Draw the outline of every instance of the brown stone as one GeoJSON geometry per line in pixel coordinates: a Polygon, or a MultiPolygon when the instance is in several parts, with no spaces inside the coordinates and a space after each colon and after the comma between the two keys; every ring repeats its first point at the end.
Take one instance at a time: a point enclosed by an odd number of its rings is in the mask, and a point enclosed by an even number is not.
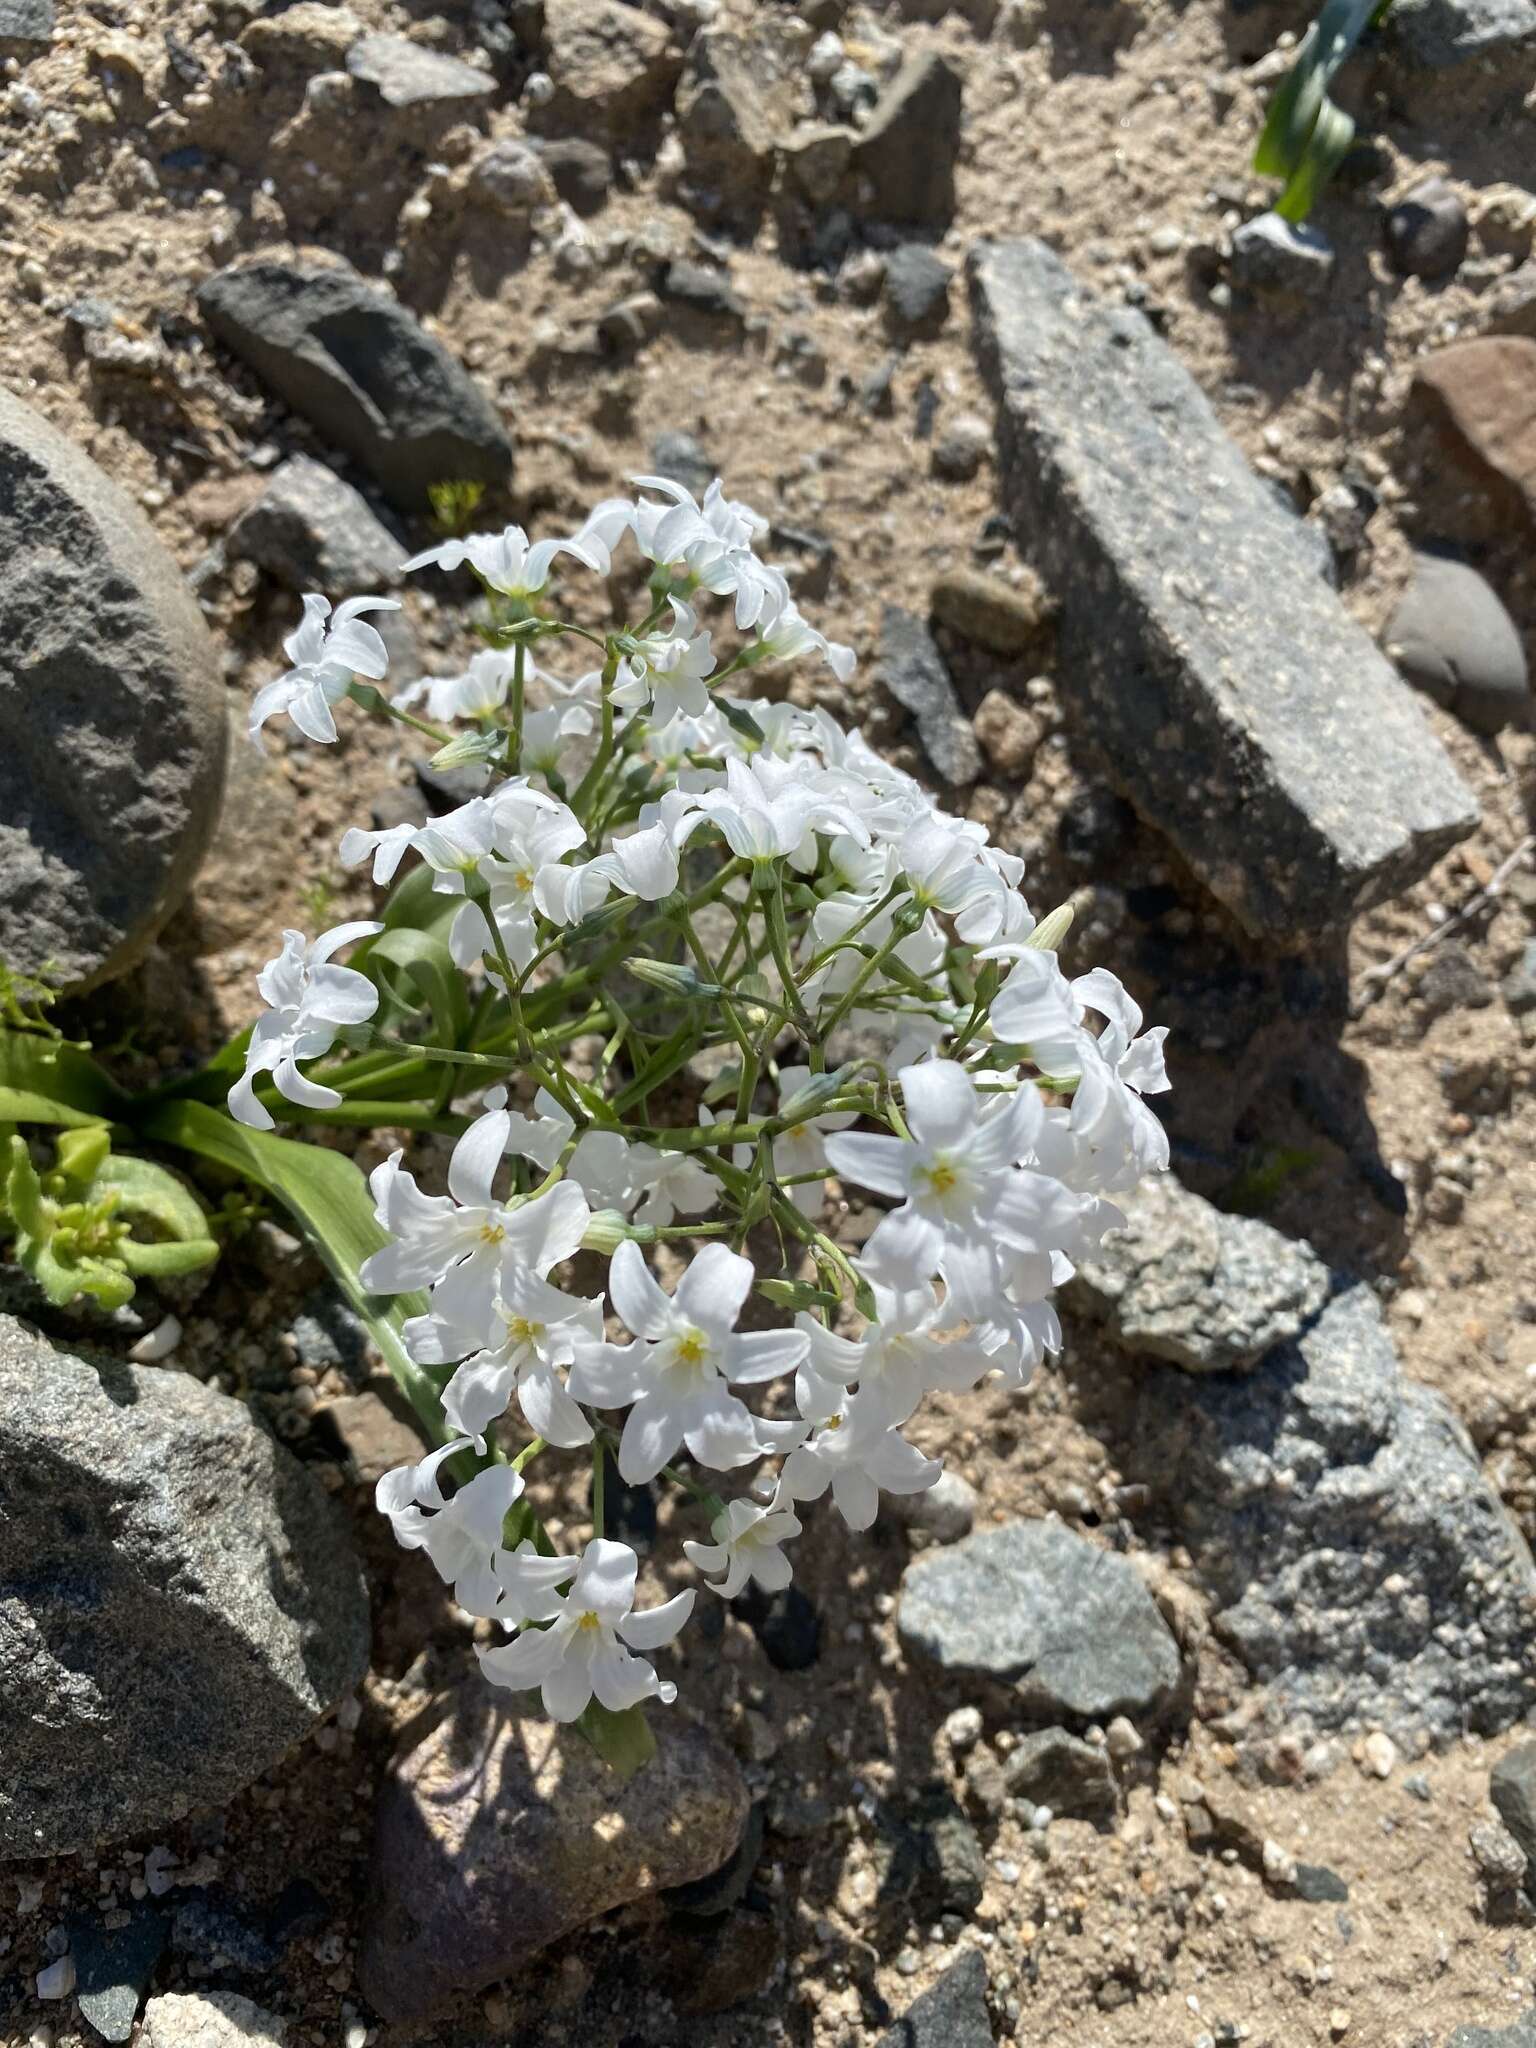
{"type": "Polygon", "coordinates": [[[930,601],[934,619],[962,637],[1001,655],[1022,653],[1040,640],[1053,615],[1054,604],[1037,576],[1026,570],[1020,583],[1009,582],[993,572],[959,566],[941,573],[933,583],[930,601]]]}
{"type": "Polygon", "coordinates": [[[549,99],[529,109],[529,127],[552,137],[576,133],[609,146],[633,142],[668,110],[684,59],[663,22],[620,0],[561,0],[560,6],[548,8],[546,64],[554,89],[549,99]]]}
{"type": "Polygon", "coordinates": [[[519,1701],[475,1676],[438,1703],[435,1722],[394,1764],[379,1799],[373,1853],[372,1898],[357,1979],[370,2004],[388,2021],[416,2023],[519,1969],[547,1945],[613,1908],[710,1874],[733,1853],[745,1823],[749,1798],[738,1767],[719,1739],[672,1708],[651,1710],[657,1754],[626,1783],[608,1768],[578,1732],[517,1711],[519,1701]]]}
{"type": "Polygon", "coordinates": [[[1503,334],[1473,339],[1435,351],[1419,365],[1413,388],[1414,403],[1433,430],[1446,457],[1486,498],[1488,512],[1498,518],[1520,518],[1536,526],[1536,339],[1503,334]]]}

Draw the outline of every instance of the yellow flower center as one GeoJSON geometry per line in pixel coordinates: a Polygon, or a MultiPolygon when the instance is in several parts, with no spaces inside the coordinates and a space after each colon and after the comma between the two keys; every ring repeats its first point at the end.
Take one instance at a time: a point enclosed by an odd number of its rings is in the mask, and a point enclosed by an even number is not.
{"type": "Polygon", "coordinates": [[[597,1630],[601,1626],[599,1618],[595,1612],[587,1611],[580,1616],[578,1624],[579,1629],[587,1631],[597,1630]]]}
{"type": "Polygon", "coordinates": [[[514,875],[514,883],[519,892],[525,894],[531,892],[534,884],[534,877],[531,869],[525,867],[516,871],[514,875]]]}
{"type": "Polygon", "coordinates": [[[695,1329],[690,1329],[679,1341],[677,1349],[677,1362],[693,1367],[701,1365],[706,1358],[708,1349],[707,1342],[702,1333],[695,1329]]]}
{"type": "Polygon", "coordinates": [[[955,1168],[946,1162],[941,1161],[925,1169],[925,1176],[934,1195],[941,1198],[949,1194],[956,1186],[959,1178],[955,1168]]]}
{"type": "Polygon", "coordinates": [[[533,1322],[520,1315],[507,1318],[507,1325],[510,1336],[521,1342],[528,1342],[536,1339],[543,1334],[544,1327],[543,1323],[533,1322]]]}
{"type": "Polygon", "coordinates": [[[482,1226],[479,1234],[482,1242],[491,1246],[498,1245],[504,1241],[506,1233],[504,1227],[497,1223],[487,1223],[482,1226]]]}

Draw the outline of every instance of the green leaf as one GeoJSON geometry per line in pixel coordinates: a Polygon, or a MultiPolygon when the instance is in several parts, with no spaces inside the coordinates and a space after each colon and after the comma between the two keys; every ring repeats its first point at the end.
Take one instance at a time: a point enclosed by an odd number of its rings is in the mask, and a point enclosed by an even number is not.
{"type": "Polygon", "coordinates": [[[141,1215],[172,1237],[187,1242],[207,1239],[207,1218],[195,1196],[169,1169],[134,1155],[116,1154],[106,1160],[92,1180],[88,1198],[110,1188],[119,1192],[121,1212],[141,1215]]]}
{"type": "Polygon", "coordinates": [[[447,1434],[436,1387],[408,1355],[401,1332],[406,1317],[425,1312],[425,1298],[417,1293],[384,1299],[367,1292],[358,1275],[363,1262],[388,1241],[376,1221],[366,1181],[354,1163],[337,1152],[241,1125],[224,1112],[201,1103],[186,1101],[159,1104],[142,1122],[142,1135],[183,1149],[256,1183],[286,1207],[327,1265],[347,1301],[364,1323],[417,1414],[428,1442],[443,1443],[447,1434]]]}
{"type": "MultiPolygon", "coordinates": [[[[464,974],[455,964],[444,939],[432,933],[406,927],[385,930],[370,943],[360,964],[384,996],[385,1012],[376,1022],[387,1029],[387,1011],[392,1006],[397,1014],[410,1016],[425,1008],[432,1019],[432,1043],[445,1050],[461,1050],[470,1028],[470,1006],[464,974]]],[[[452,1068],[445,1065],[440,1075],[429,1075],[426,1094],[435,1098],[440,1106],[450,1098],[453,1086],[452,1068]]]]}
{"type": "Polygon", "coordinates": [[[1258,174],[1285,179],[1285,187],[1275,210],[1292,223],[1303,222],[1354,140],[1354,121],[1327,98],[1328,87],[1367,27],[1385,17],[1392,0],[1328,0],[1299,45],[1296,61],[1273,99],[1252,164],[1258,174]]]}
{"type": "Polygon", "coordinates": [[[219,1246],[210,1238],[148,1242],[127,1237],[119,1241],[113,1256],[129,1274],[156,1277],[180,1275],[203,1269],[217,1260],[219,1246]]]}
{"type": "Polygon", "coordinates": [[[123,1119],[130,1099],[91,1058],[72,1045],[0,1027],[0,1121],[41,1123],[75,1128],[123,1119]]]}
{"type": "Polygon", "coordinates": [[[637,1706],[618,1712],[606,1709],[594,1698],[574,1724],[603,1760],[622,1780],[627,1781],[655,1756],[656,1746],[654,1736],[641,1709],[637,1706]]]}

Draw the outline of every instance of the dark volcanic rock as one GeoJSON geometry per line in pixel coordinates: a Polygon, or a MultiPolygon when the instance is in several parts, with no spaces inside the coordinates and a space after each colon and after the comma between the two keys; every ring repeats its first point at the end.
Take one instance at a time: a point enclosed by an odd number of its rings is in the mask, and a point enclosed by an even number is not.
{"type": "Polygon", "coordinates": [[[962,1953],[930,1990],[920,1996],[900,2019],[881,2036],[876,2048],[992,2048],[995,2040],[986,2002],[987,1974],[982,1956],[973,1948],[962,1953]]]}
{"type": "Polygon", "coordinates": [[[928,49],[909,56],[881,96],[852,149],[852,169],[855,177],[867,181],[868,202],[864,210],[876,219],[923,226],[946,226],[954,212],[954,168],[959,146],[962,110],[961,77],[943,57],[928,49]]]}
{"type": "Polygon", "coordinates": [[[1294,940],[1346,922],[1356,911],[1406,888],[1476,824],[1476,806],[1397,677],[1317,574],[1310,548],[1222,429],[1194,380],[1138,313],[1093,300],[1040,243],[984,245],[971,260],[982,364],[1000,403],[1000,462],[1007,508],[1060,602],[1061,683],[1130,796],[1254,935],[1294,940]]]}
{"type": "Polygon", "coordinates": [[[497,412],[461,365],[403,307],[347,269],[266,259],[218,273],[199,287],[198,304],[212,332],[293,408],[376,476],[394,503],[412,512],[424,510],[429,485],[445,480],[504,484],[513,465],[511,443],[497,412]]]}
{"type": "Polygon", "coordinates": [[[63,985],[85,989],[121,973],[140,959],[189,888],[217,824],[226,758],[225,708],[216,652],[181,572],[131,502],[86,456],[19,400],[0,392],[0,798],[0,957],[15,969],[50,972],[63,985]]]}
{"type": "Polygon", "coordinates": [[[301,592],[318,591],[336,601],[345,596],[388,589],[400,580],[407,553],[358,492],[318,461],[299,454],[281,464],[264,492],[237,520],[224,543],[230,559],[250,559],[287,587],[301,592]]]}
{"type": "Polygon", "coordinates": [[[248,1407],[179,1372],[87,1359],[57,1350],[21,1324],[0,1317],[0,1753],[0,1858],[65,1854],[163,1826],[195,1806],[221,1804],[259,1776],[366,1672],[369,1640],[368,1602],[339,1514],[312,1476],[261,1430],[248,1407]]]}

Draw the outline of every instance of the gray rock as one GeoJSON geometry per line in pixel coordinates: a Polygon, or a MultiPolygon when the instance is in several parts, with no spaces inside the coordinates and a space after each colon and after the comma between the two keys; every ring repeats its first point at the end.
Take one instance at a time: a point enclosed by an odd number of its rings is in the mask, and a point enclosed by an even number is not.
{"type": "Polygon", "coordinates": [[[551,136],[582,135],[610,146],[638,144],[669,109],[684,57],[665,23],[622,0],[563,0],[544,11],[544,64],[554,90],[536,103],[524,103],[529,126],[551,136]]]}
{"type": "Polygon", "coordinates": [[[1490,1776],[1489,1796],[1492,1804],[1529,1863],[1536,1863],[1536,1743],[1526,1741],[1507,1753],[1495,1766],[1490,1776]]]}
{"type": "Polygon", "coordinates": [[[1295,1896],[1304,1902],[1315,1904],[1343,1904],[1349,1902],[1350,1892],[1347,1882],[1328,1866],[1297,1863],[1291,1887],[1295,1896]]]}
{"type": "Polygon", "coordinates": [[[936,1915],[951,1913],[968,1917],[980,1902],[986,1886],[987,1866],[976,1830],[946,1793],[930,1799],[916,1818],[913,1831],[917,1838],[921,1865],[920,1881],[926,1911],[936,1915]]]}
{"type": "Polygon", "coordinates": [[[1478,1821],[1468,1830],[1468,1844],[1480,1876],[1491,1898],[1509,1900],[1521,1890],[1528,1867],[1528,1859],[1525,1851],[1507,1826],[1501,1821],[1478,1821]]]}
{"type": "Polygon", "coordinates": [[[1222,429],[1196,383],[1138,313],[1092,300],[1040,243],[985,244],[972,258],[981,360],[1001,405],[999,451],[1005,506],[1061,601],[1058,686],[1076,697],[1085,724],[1126,791],[1254,935],[1292,939],[1314,934],[1407,887],[1476,825],[1476,806],[1397,677],[1317,574],[1310,549],[1222,429]]]}
{"type": "Polygon", "coordinates": [[[108,1929],[92,1916],[78,1916],[69,1923],[70,1954],[76,1968],[76,1995],[81,2014],[107,2042],[120,2043],[131,2039],[140,2002],[168,1939],[165,1916],[147,1900],[129,1907],[125,1926],[108,1929]]]}
{"type": "Polygon", "coordinates": [[[418,2022],[449,2006],[455,1998],[515,1973],[550,1943],[615,1907],[710,1875],[733,1854],[747,1820],[748,1795],[736,1762],[710,1732],[662,1708],[652,1718],[658,1753],[627,1782],[612,1773],[578,1732],[540,1717],[519,1718],[513,1698],[476,1676],[439,1701],[432,1724],[394,1765],[377,1802],[371,1901],[357,1981],[373,2007],[390,2022],[418,2022]]]}
{"type": "Polygon", "coordinates": [[[284,2022],[246,1998],[232,1991],[209,1989],[184,1994],[168,1993],[150,2000],[145,2010],[142,2048],[282,2048],[287,2032],[284,2022]]]}
{"type": "Polygon", "coordinates": [[[1413,577],[1388,624],[1384,648],[1409,680],[1479,733],[1492,734],[1529,715],[1530,695],[1527,661],[1518,631],[1495,591],[1473,567],[1445,555],[1422,553],[1416,556],[1413,577]]]}
{"type": "Polygon", "coordinates": [[[491,144],[473,161],[465,187],[469,198],[506,218],[526,222],[537,209],[553,204],[555,190],[545,154],[529,144],[515,138],[507,138],[491,144]]]}
{"type": "Polygon", "coordinates": [[[1446,2048],[1536,2048],[1536,2013],[1506,2027],[1491,2029],[1478,2026],[1459,2026],[1447,2040],[1446,2048]]]}
{"type": "Polygon", "coordinates": [[[598,212],[607,201],[613,182],[613,165],[608,152],[599,145],[580,135],[535,140],[531,146],[537,150],[557,194],[579,215],[586,217],[598,212]]]}
{"type": "Polygon", "coordinates": [[[954,212],[954,169],[960,142],[963,91],[960,76],[943,57],[929,49],[912,53],[883,92],[852,149],[852,170],[870,195],[863,211],[874,218],[907,224],[941,227],[948,224],[954,212]]]}
{"type": "Polygon", "coordinates": [[[1096,1824],[1112,1823],[1120,1800],[1107,1749],[1087,1742],[1058,1727],[1025,1736],[1008,1755],[1003,1769],[1009,1794],[1049,1808],[1054,1815],[1091,1820],[1096,1824]]]}
{"type": "Polygon", "coordinates": [[[677,97],[677,132],[685,157],[688,203],[699,214],[750,223],[761,211],[772,181],[776,157],[775,136],[793,106],[801,80],[800,55],[769,16],[744,32],[726,24],[706,26],[690,45],[685,75],[677,97]]]}
{"type": "Polygon", "coordinates": [[[886,261],[884,287],[886,319],[894,335],[906,340],[931,337],[941,330],[948,315],[952,268],[922,244],[905,244],[892,251],[886,261]]]}
{"type": "Polygon", "coordinates": [[[1502,986],[1505,1003],[1513,1015],[1524,1016],[1536,1010],[1536,937],[1526,942],[1521,958],[1505,977],[1502,986]]]}
{"type": "Polygon", "coordinates": [[[1420,181],[1385,213],[1383,229],[1386,248],[1396,271],[1434,281],[1450,276],[1459,267],[1467,251],[1470,230],[1466,210],[1459,194],[1442,178],[1434,177],[1420,181]]]}
{"type": "Polygon", "coordinates": [[[278,581],[297,592],[319,591],[334,600],[354,594],[387,590],[399,582],[407,553],[358,492],[324,465],[305,455],[291,457],[274,472],[265,492],[239,517],[224,542],[229,559],[250,559],[278,581]]]}
{"type": "Polygon", "coordinates": [[[198,304],[212,332],[293,408],[376,476],[393,502],[413,513],[423,509],[430,484],[446,480],[505,484],[512,467],[511,443],[497,412],[460,364],[404,308],[347,269],[266,259],[215,274],[198,289],[198,304]]]}
{"type": "Polygon", "coordinates": [[[1126,1229],[1112,1232],[1078,1268],[1069,1298],[1106,1324],[1115,1341],[1127,1350],[1168,1360],[1196,1373],[1246,1370],[1277,1344],[1293,1338],[1318,1312],[1330,1293],[1330,1272],[1308,1245],[1286,1238],[1261,1220],[1225,1214],[1166,1174],[1149,1179],[1118,1202],[1127,1217],[1126,1229]]]}
{"type": "Polygon", "coordinates": [[[718,473],[718,468],[710,454],[693,435],[679,429],[666,429],[656,435],[650,446],[650,472],[679,484],[700,500],[718,473]]]}
{"type": "Polygon", "coordinates": [[[876,2048],[992,2048],[995,2040],[987,2004],[987,1973],[983,1958],[976,1949],[967,1949],[951,1964],[937,1983],[910,2006],[905,2014],[879,2038],[876,2048]]]}
{"type": "Polygon", "coordinates": [[[396,109],[439,109],[454,118],[463,112],[465,102],[488,97],[495,89],[495,80],[489,73],[394,34],[377,32],[364,35],[347,51],[346,66],[351,75],[375,87],[386,106],[396,109]]]}
{"type": "Polygon", "coordinates": [[[1413,116],[1464,114],[1506,100],[1517,101],[1529,86],[1531,55],[1536,49],[1536,0],[1396,0],[1382,28],[1383,66],[1392,95],[1413,116]]]}
{"type": "Polygon", "coordinates": [[[945,664],[924,622],[896,606],[886,605],[882,614],[878,671],[886,689],[913,716],[922,748],[938,774],[949,785],[957,787],[973,783],[981,773],[981,754],[973,728],[964,715],[945,664]]]}
{"type": "Polygon", "coordinates": [[[1490,1007],[1493,1001],[1493,989],[1481,973],[1467,950],[1453,941],[1436,948],[1414,988],[1414,995],[1430,1019],[1461,1009],[1490,1007]]]}
{"type": "Polygon", "coordinates": [[[1536,1570],[1520,1533],[1485,1480],[1465,1431],[1440,1395],[1403,1379],[1375,1295],[1358,1285],[1334,1297],[1310,1328],[1246,1376],[1160,1376],[1141,1382],[1121,1469],[1170,1505],[1215,1606],[1215,1628],[1265,1689],[1273,1722],[1328,1731],[1378,1726],[1405,1742],[1425,1731],[1439,1743],[1519,1721],[1536,1697],[1530,1646],[1536,1609],[1536,1570]]]}
{"type": "Polygon", "coordinates": [[[923,1531],[938,1543],[954,1543],[969,1534],[974,1524],[978,1501],[976,1488],[960,1474],[946,1469],[933,1486],[919,1493],[890,1496],[886,1506],[893,1518],[908,1528],[923,1531]]]}
{"type": "Polygon", "coordinates": [[[672,260],[665,267],[656,287],[661,297],[694,313],[740,325],[745,322],[747,308],[724,271],[683,260],[672,260]]]}
{"type": "Polygon", "coordinates": [[[1243,224],[1232,234],[1231,275],[1234,284],[1279,310],[1303,310],[1325,296],[1331,283],[1335,261],[1334,251],[1320,230],[1288,221],[1269,211],[1243,224]]]}
{"type": "Polygon", "coordinates": [[[1178,1650],[1138,1572],[1126,1559],[1076,1536],[1055,1521],[1006,1523],[914,1560],[903,1576],[897,1627],[907,1653],[930,1658],[946,1670],[1012,1683],[1029,1713],[1089,1720],[1148,1711],[1162,1703],[1179,1678],[1178,1650]]]}
{"type": "Polygon", "coordinates": [[[814,207],[829,203],[842,186],[852,158],[854,135],[850,128],[834,123],[809,122],[801,125],[779,141],[779,152],[787,182],[814,207]]]}
{"type": "Polygon", "coordinates": [[[0,1745],[7,1763],[0,1789],[0,1858],[66,1854],[163,1826],[192,1808],[226,1802],[297,1742],[368,1667],[368,1600],[338,1512],[310,1474],[261,1430],[248,1407],[180,1373],[65,1353],[10,1318],[0,1318],[0,1745]]]}
{"type": "Polygon", "coordinates": [[[1484,310],[1481,332],[1492,335],[1512,335],[1536,339],[1536,259],[1530,259],[1497,281],[1482,303],[1484,310]]]}
{"type": "Polygon", "coordinates": [[[133,504],[86,456],[19,400],[0,392],[0,550],[6,567],[0,591],[0,958],[26,972],[45,969],[69,988],[91,988],[140,960],[190,886],[217,823],[225,769],[226,725],[216,652],[181,573],[133,504]]]}
{"type": "Polygon", "coordinates": [[[42,46],[52,42],[55,26],[55,11],[53,0],[0,0],[0,44],[13,43],[42,46]]]}

